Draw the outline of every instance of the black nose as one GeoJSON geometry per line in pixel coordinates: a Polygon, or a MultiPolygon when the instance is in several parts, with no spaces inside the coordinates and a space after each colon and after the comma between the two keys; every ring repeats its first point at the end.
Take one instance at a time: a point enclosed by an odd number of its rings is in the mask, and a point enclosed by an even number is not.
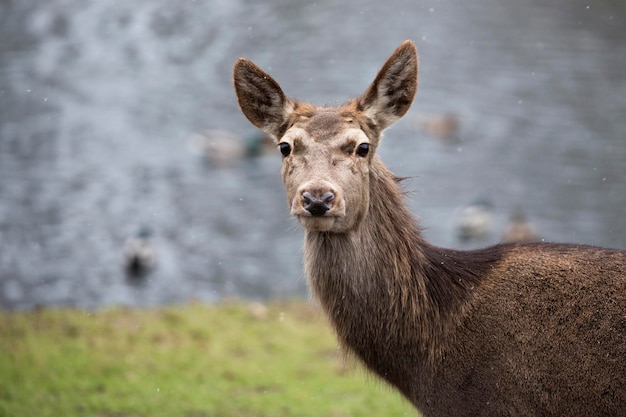
{"type": "Polygon", "coordinates": [[[316,196],[305,190],[302,195],[302,201],[304,209],[309,212],[313,216],[323,216],[326,212],[332,208],[333,203],[335,196],[333,192],[328,191],[324,193],[319,197],[316,196]]]}

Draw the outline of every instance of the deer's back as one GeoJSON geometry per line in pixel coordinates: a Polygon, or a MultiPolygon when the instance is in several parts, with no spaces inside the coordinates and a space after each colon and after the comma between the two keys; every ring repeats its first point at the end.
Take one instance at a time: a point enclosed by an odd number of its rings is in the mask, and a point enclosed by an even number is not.
{"type": "Polygon", "coordinates": [[[536,244],[500,247],[503,259],[483,279],[475,291],[468,310],[433,380],[432,390],[422,394],[425,401],[422,407],[426,415],[626,415],[626,252],[581,246],[536,244]]]}

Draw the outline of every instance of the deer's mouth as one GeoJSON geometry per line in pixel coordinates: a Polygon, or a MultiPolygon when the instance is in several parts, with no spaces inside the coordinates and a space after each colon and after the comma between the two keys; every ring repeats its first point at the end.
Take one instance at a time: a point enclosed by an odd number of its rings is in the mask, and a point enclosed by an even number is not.
{"type": "Polygon", "coordinates": [[[345,202],[341,197],[329,202],[326,207],[320,208],[321,204],[317,206],[311,204],[307,204],[307,199],[300,198],[296,198],[292,201],[291,210],[291,214],[298,219],[300,223],[305,229],[313,231],[330,231],[335,225],[338,220],[346,217],[345,202]]]}
{"type": "Polygon", "coordinates": [[[338,218],[335,216],[327,216],[295,215],[301,225],[308,231],[325,232],[332,231],[335,225],[338,218]]]}

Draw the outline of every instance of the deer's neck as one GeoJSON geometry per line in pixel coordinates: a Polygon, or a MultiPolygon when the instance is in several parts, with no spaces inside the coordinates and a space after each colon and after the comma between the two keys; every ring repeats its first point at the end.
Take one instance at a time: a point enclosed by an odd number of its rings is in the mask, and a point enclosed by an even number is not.
{"type": "Polygon", "coordinates": [[[431,363],[444,345],[446,323],[450,322],[454,312],[458,311],[466,298],[467,287],[458,284],[458,279],[442,265],[436,265],[443,256],[452,263],[453,252],[433,247],[424,242],[414,219],[405,205],[400,185],[381,162],[374,161],[370,175],[370,204],[368,214],[356,230],[343,234],[307,232],[305,238],[305,267],[311,289],[326,311],[344,345],[354,352],[371,368],[393,383],[399,380],[406,380],[406,369],[416,370],[431,363]]]}

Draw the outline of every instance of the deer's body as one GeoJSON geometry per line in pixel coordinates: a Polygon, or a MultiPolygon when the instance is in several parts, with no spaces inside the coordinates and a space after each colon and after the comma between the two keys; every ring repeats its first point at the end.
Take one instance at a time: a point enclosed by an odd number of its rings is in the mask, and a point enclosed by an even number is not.
{"type": "Polygon", "coordinates": [[[251,122],[276,138],[284,157],[282,172],[292,213],[305,228],[305,270],[311,289],[327,313],[342,344],[363,361],[367,367],[401,391],[425,416],[626,415],[626,252],[585,246],[548,244],[502,245],[475,251],[457,251],[435,247],[423,240],[415,221],[406,208],[399,182],[374,153],[383,130],[407,112],[417,88],[417,57],[413,43],[405,42],[389,59],[364,96],[337,108],[320,108],[289,99],[271,77],[246,60],[239,60],[235,67],[235,85],[242,110],[251,122]]]}

